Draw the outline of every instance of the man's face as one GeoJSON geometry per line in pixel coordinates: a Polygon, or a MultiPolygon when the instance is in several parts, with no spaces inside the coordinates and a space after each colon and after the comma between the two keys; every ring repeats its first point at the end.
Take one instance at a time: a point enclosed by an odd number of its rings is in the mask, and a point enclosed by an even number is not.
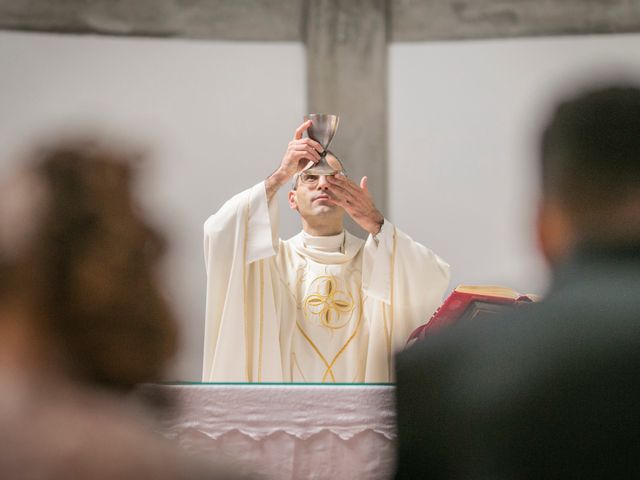
{"type": "Polygon", "coordinates": [[[304,219],[312,219],[323,217],[329,220],[341,219],[344,214],[344,210],[330,201],[331,195],[328,188],[329,184],[325,175],[318,175],[302,173],[297,181],[296,189],[289,192],[289,203],[292,209],[297,210],[304,219]]]}

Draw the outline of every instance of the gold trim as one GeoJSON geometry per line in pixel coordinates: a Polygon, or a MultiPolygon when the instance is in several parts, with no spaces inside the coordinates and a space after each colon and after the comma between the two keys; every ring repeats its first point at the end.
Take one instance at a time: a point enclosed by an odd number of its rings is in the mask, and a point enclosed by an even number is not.
{"type": "MultiPolygon", "coordinates": [[[[363,303],[360,297],[360,311],[358,321],[353,333],[346,342],[343,346],[338,352],[334,358],[330,366],[331,372],[333,367],[339,358],[344,352],[348,346],[358,333],[361,322],[363,315],[363,303]]],[[[323,382],[326,377],[327,373],[326,371],[323,377],[323,382]]],[[[333,372],[332,375],[333,377],[333,372]]],[[[334,381],[335,383],[335,378],[334,381]]]]}
{"type": "Polygon", "coordinates": [[[336,383],[335,374],[334,376],[333,368],[339,358],[359,332],[359,330],[363,316],[363,306],[362,297],[360,296],[359,302],[360,312],[359,310],[358,320],[353,332],[334,357],[331,363],[328,363],[326,359],[319,349],[304,330],[298,321],[296,321],[297,327],[305,339],[311,346],[316,353],[321,359],[325,365],[326,369],[321,381],[322,383],[326,383],[327,375],[330,375],[332,381],[336,383]]]}
{"type": "Polygon", "coordinates": [[[479,294],[484,295],[510,298],[512,299],[516,299],[522,295],[514,290],[505,287],[493,285],[458,285],[454,290],[458,292],[465,293],[479,294]]]}
{"type": "Polygon", "coordinates": [[[337,289],[338,282],[335,276],[331,275],[324,275],[315,278],[309,285],[310,290],[315,284],[318,290],[316,293],[310,294],[304,299],[302,305],[305,318],[309,321],[309,314],[319,317],[321,325],[331,329],[340,329],[347,325],[351,319],[351,315],[343,322],[339,324],[339,320],[342,314],[348,314],[352,313],[355,306],[352,295],[348,292],[344,292],[337,289]],[[326,287],[324,295],[320,291],[322,286],[326,287]],[[337,319],[334,324],[332,315],[337,319]]]}
{"type": "Polygon", "coordinates": [[[258,382],[262,382],[262,370],[263,348],[263,333],[264,311],[264,273],[263,266],[264,260],[259,260],[260,282],[260,301],[259,334],[259,347],[258,370],[258,382]]]}
{"type": "Polygon", "coordinates": [[[243,247],[243,261],[242,265],[243,271],[243,289],[244,311],[244,332],[245,354],[246,368],[247,382],[251,382],[251,373],[250,348],[248,335],[249,319],[249,308],[247,296],[247,252],[250,208],[251,192],[249,192],[247,203],[245,207],[245,223],[243,247]]]}
{"type": "Polygon", "coordinates": [[[329,364],[326,359],[315,344],[306,333],[297,320],[296,324],[303,336],[312,347],[315,352],[316,352],[323,362],[327,368],[323,377],[322,383],[326,377],[326,372],[330,372],[332,379],[335,384],[336,380],[329,364]]]}
{"type": "Polygon", "coordinates": [[[293,366],[297,367],[297,369],[304,382],[307,382],[306,378],[299,365],[297,361],[297,357],[293,351],[291,354],[292,360],[290,378],[291,381],[293,381],[293,366]]]}
{"type": "MultiPolygon", "coordinates": [[[[395,261],[397,245],[397,233],[396,228],[394,225],[393,235],[393,239],[391,259],[390,284],[390,303],[389,307],[390,311],[389,317],[390,317],[389,335],[387,339],[388,345],[387,349],[388,351],[388,381],[391,382],[392,362],[392,347],[394,323],[394,301],[395,294],[394,290],[395,276],[395,261]]],[[[385,317],[385,331],[386,329],[386,315],[385,317]]]]}

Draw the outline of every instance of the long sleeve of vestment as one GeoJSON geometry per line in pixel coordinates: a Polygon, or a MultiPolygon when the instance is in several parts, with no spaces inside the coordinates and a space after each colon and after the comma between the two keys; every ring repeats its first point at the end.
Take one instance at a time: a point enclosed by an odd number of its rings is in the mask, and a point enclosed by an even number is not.
{"type": "Polygon", "coordinates": [[[207,289],[203,381],[225,381],[272,382],[291,381],[299,376],[305,381],[325,381],[339,378],[343,381],[392,382],[392,352],[403,346],[412,329],[426,321],[439,305],[449,280],[449,266],[427,248],[415,242],[387,220],[376,238],[370,237],[364,242],[349,235],[344,236],[343,251],[328,253],[307,248],[298,236],[283,242],[277,238],[277,202],[268,202],[263,182],[231,198],[204,225],[204,248],[207,277],[207,289]],[[332,315],[353,314],[353,321],[344,325],[347,330],[326,329],[311,306],[310,298],[332,315]],[[334,279],[334,290],[317,286],[328,276],[334,279]]]}
{"type": "Polygon", "coordinates": [[[392,381],[392,366],[393,352],[402,348],[411,332],[418,326],[425,323],[441,303],[450,279],[450,266],[428,248],[416,242],[390,222],[385,220],[380,232],[375,237],[369,236],[364,246],[362,271],[363,275],[363,290],[367,299],[366,307],[371,329],[368,351],[368,358],[365,382],[381,382],[392,381]]]}
{"type": "Polygon", "coordinates": [[[277,226],[278,221],[277,202],[268,202],[264,182],[238,194],[229,200],[204,223],[204,251],[207,279],[205,338],[203,365],[203,381],[282,381],[282,367],[279,356],[263,355],[263,344],[278,345],[278,322],[275,306],[270,257],[276,255],[278,247],[277,226]]]}

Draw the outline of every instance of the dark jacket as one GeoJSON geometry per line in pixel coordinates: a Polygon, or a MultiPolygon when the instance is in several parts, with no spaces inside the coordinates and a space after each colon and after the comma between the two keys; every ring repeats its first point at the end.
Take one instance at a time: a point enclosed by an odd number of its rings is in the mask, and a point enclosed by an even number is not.
{"type": "Polygon", "coordinates": [[[585,249],[558,271],[549,295],[545,301],[501,319],[479,319],[451,327],[423,341],[397,356],[397,397],[399,440],[398,478],[459,479],[640,478],[640,245],[617,248],[585,249]]]}

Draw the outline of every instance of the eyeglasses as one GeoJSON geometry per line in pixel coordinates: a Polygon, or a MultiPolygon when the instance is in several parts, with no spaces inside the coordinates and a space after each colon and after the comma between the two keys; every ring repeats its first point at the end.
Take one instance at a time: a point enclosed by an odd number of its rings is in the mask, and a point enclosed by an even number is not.
{"type": "Polygon", "coordinates": [[[321,174],[303,173],[299,175],[299,179],[301,183],[308,186],[312,186],[318,183],[321,176],[325,176],[325,179],[330,176],[334,176],[338,174],[345,174],[341,171],[337,171],[329,174],[321,174]]]}

